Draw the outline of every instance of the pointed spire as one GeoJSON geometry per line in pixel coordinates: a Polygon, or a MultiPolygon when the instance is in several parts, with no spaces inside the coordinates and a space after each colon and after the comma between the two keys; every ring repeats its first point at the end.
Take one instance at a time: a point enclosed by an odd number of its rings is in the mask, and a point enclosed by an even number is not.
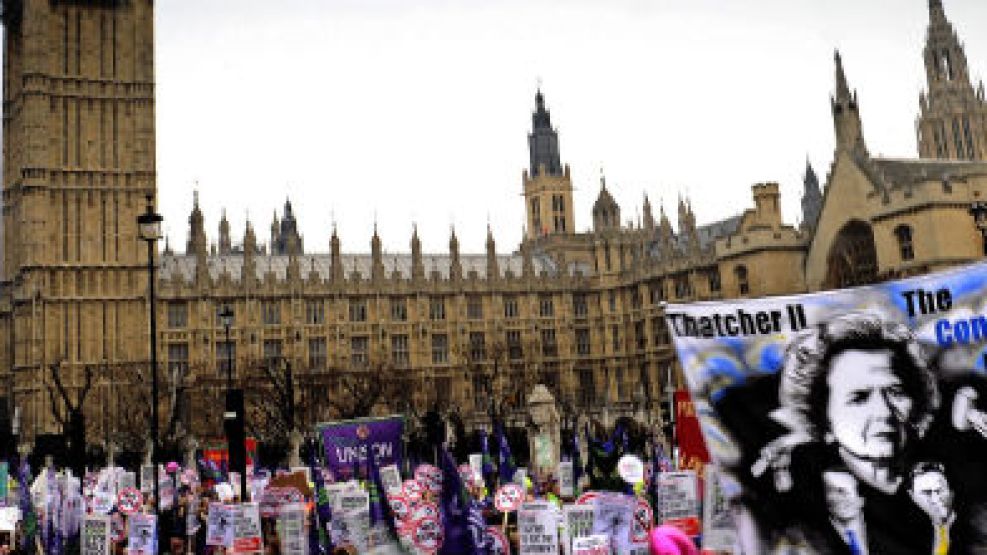
{"type": "Polygon", "coordinates": [[[839,50],[835,50],[834,55],[836,79],[835,99],[837,102],[844,101],[850,101],[851,97],[847,80],[843,66],[841,56],[839,50]]]}
{"type": "Polygon", "coordinates": [[[948,21],[946,17],[942,0],[929,0],[929,6],[930,22],[939,23],[948,21]]]}
{"type": "Polygon", "coordinates": [[[463,274],[462,264],[460,260],[459,245],[458,239],[456,235],[454,226],[451,226],[451,235],[449,244],[450,254],[450,268],[449,272],[450,278],[454,280],[461,279],[463,274]]]}
{"type": "Polygon", "coordinates": [[[486,250],[487,263],[486,264],[486,275],[488,280],[490,280],[498,278],[500,274],[496,254],[496,247],[490,224],[488,223],[487,229],[486,250]]]}
{"type": "Polygon", "coordinates": [[[243,241],[243,263],[241,269],[241,282],[244,286],[248,286],[252,284],[256,281],[256,263],[257,243],[255,234],[250,220],[248,215],[246,220],[243,241]]]}
{"type": "Polygon", "coordinates": [[[380,281],[384,276],[384,266],[382,260],[382,249],[380,237],[379,238],[376,221],[374,222],[373,231],[373,235],[371,241],[371,254],[372,258],[371,273],[371,279],[374,281],[380,281]]]}
{"type": "Polygon", "coordinates": [[[226,209],[223,207],[221,219],[219,225],[219,232],[218,247],[220,255],[229,255],[232,251],[232,244],[230,230],[230,225],[226,213],[226,209]]]}
{"type": "Polygon", "coordinates": [[[411,242],[412,266],[411,274],[413,280],[423,280],[425,277],[425,272],[422,255],[421,244],[417,230],[417,224],[413,223],[413,232],[411,242]]]}
{"type": "Polygon", "coordinates": [[[330,272],[332,281],[336,283],[341,283],[344,279],[345,272],[341,260],[341,249],[340,240],[338,236],[336,223],[334,222],[332,227],[331,244],[331,267],[330,272]]]}
{"type": "Polygon", "coordinates": [[[655,222],[654,217],[652,211],[652,207],[647,194],[645,191],[644,195],[643,210],[643,225],[645,229],[651,229],[655,228],[655,222]]]}

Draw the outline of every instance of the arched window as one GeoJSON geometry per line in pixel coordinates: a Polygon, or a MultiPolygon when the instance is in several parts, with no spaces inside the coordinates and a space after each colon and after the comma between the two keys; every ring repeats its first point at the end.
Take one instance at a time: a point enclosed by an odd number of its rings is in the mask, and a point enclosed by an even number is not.
{"type": "Polygon", "coordinates": [[[912,230],[910,226],[902,224],[896,227],[894,231],[898,243],[901,259],[904,261],[912,260],[914,257],[914,251],[912,239],[912,230]]]}
{"type": "Polygon", "coordinates": [[[739,295],[749,295],[749,290],[748,271],[745,265],[737,265],[734,270],[735,277],[738,285],[739,295]]]}

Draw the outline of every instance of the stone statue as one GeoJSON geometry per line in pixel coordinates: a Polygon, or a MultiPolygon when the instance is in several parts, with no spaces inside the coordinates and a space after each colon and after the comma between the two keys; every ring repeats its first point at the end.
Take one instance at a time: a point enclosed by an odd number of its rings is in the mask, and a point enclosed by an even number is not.
{"type": "Polygon", "coordinates": [[[289,435],[289,452],[288,465],[291,469],[303,466],[301,461],[300,454],[301,447],[303,440],[303,436],[297,429],[293,429],[289,435]]]}
{"type": "Polygon", "coordinates": [[[527,399],[527,409],[532,428],[529,432],[529,451],[531,455],[529,472],[542,477],[556,473],[560,455],[561,431],[561,421],[554,397],[544,385],[537,384],[527,399]]]}
{"type": "Polygon", "coordinates": [[[199,442],[192,436],[190,435],[185,437],[184,446],[184,468],[189,469],[196,469],[196,451],[198,450],[199,442]]]}

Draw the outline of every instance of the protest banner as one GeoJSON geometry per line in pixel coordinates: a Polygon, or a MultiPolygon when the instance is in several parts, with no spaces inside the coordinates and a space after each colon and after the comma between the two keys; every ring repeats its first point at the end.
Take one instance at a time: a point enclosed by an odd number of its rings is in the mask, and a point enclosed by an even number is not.
{"type": "Polygon", "coordinates": [[[720,484],[719,473],[715,465],[707,465],[705,476],[706,483],[703,498],[703,546],[707,549],[722,551],[732,550],[736,542],[736,530],[733,517],[726,498],[720,484]]]}
{"type": "Polygon", "coordinates": [[[206,545],[228,547],[232,546],[234,538],[234,517],[232,507],[221,503],[210,503],[208,508],[207,521],[206,545]]]}
{"type": "Polygon", "coordinates": [[[558,464],[557,472],[559,487],[559,495],[565,498],[572,498],[575,494],[574,470],[572,461],[563,461],[558,464]]]}
{"type": "Polygon", "coordinates": [[[128,544],[127,549],[128,555],[156,555],[158,552],[157,546],[156,525],[156,516],[154,515],[136,513],[129,516],[128,521],[128,544]]]}
{"type": "Polygon", "coordinates": [[[83,520],[82,524],[80,540],[80,549],[81,555],[110,555],[111,543],[111,520],[108,516],[98,515],[86,515],[83,520]]]}
{"type": "Polygon", "coordinates": [[[6,503],[8,495],[9,465],[8,462],[4,461],[0,461],[0,504],[6,503]]]}
{"type": "Polygon", "coordinates": [[[384,493],[388,495],[400,495],[402,488],[402,481],[399,469],[396,465],[387,465],[379,468],[379,473],[382,485],[384,489],[384,493]]]}
{"type": "Polygon", "coordinates": [[[278,536],[280,541],[281,555],[308,555],[307,542],[305,531],[305,504],[297,503],[282,506],[277,523],[278,536]]]}
{"type": "MultiPolygon", "coordinates": [[[[987,500],[987,486],[982,478],[987,455],[987,393],[983,356],[987,341],[987,264],[979,263],[942,272],[866,286],[802,295],[666,306],[666,320],[710,455],[736,486],[729,494],[749,518],[737,532],[746,549],[770,553],[801,541],[817,552],[830,550],[831,519],[839,509],[825,494],[826,489],[843,490],[858,509],[846,517],[863,522],[868,553],[932,552],[942,541],[930,531],[933,523],[949,522],[949,552],[975,551],[972,539],[987,536],[987,521],[977,516],[987,500]],[[953,493],[916,505],[911,499],[916,481],[953,493]]],[[[840,283],[838,272],[854,270],[833,261],[831,279],[818,275],[817,283],[840,283]]],[[[892,228],[874,227],[874,240],[893,240],[892,228]]]]}
{"type": "Polygon", "coordinates": [[[699,508],[696,475],[692,470],[684,471],[659,473],[658,477],[657,514],[659,521],[665,524],[677,527],[690,536],[698,536],[701,532],[699,517],[699,508]]]}
{"type": "Polygon", "coordinates": [[[258,503],[242,503],[233,506],[232,514],[234,531],[232,552],[236,554],[259,554],[263,552],[262,531],[260,521],[258,503]]]}
{"type": "Polygon", "coordinates": [[[609,539],[606,535],[598,534],[597,535],[583,536],[573,538],[572,555],[611,555],[610,543],[609,539]]]}
{"type": "Polygon", "coordinates": [[[701,477],[704,465],[710,462],[710,458],[702,434],[700,424],[696,414],[695,406],[688,391],[683,388],[674,392],[673,397],[675,405],[675,437],[678,444],[678,470],[691,470],[701,477]]]}
{"type": "Polygon", "coordinates": [[[365,418],[319,425],[317,429],[325,452],[325,464],[336,477],[344,476],[348,477],[355,465],[362,465],[366,463],[369,449],[373,450],[378,466],[395,465],[400,469],[403,458],[403,442],[404,418],[400,416],[377,418],[365,418]]]}
{"type": "Polygon", "coordinates": [[[623,554],[630,549],[632,542],[632,531],[636,498],[616,492],[598,492],[592,499],[591,504],[594,510],[593,525],[590,535],[602,534],[611,538],[611,547],[616,553],[623,554]]]}
{"type": "MultiPolygon", "coordinates": [[[[148,494],[153,491],[154,477],[154,465],[141,465],[139,469],[140,491],[144,494],[148,494]]],[[[164,475],[164,472],[160,473],[164,475]]]]}
{"type": "Polygon", "coordinates": [[[566,555],[571,555],[573,539],[579,537],[587,536],[592,533],[595,508],[591,505],[583,505],[567,504],[562,507],[563,513],[561,531],[561,538],[563,550],[566,555]]]}
{"type": "Polygon", "coordinates": [[[555,509],[551,504],[542,502],[523,503],[518,510],[518,555],[532,555],[556,554],[559,550],[559,541],[557,529],[557,517],[555,509]]]}

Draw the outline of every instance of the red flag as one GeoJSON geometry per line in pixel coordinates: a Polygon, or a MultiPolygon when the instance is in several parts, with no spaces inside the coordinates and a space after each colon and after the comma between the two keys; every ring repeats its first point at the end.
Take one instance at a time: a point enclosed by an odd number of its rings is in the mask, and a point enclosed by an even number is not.
{"type": "Polygon", "coordinates": [[[700,428],[700,424],[695,412],[695,408],[688,391],[683,389],[674,392],[675,410],[675,429],[679,451],[679,469],[695,470],[698,476],[702,476],[703,467],[710,459],[700,428]]]}

